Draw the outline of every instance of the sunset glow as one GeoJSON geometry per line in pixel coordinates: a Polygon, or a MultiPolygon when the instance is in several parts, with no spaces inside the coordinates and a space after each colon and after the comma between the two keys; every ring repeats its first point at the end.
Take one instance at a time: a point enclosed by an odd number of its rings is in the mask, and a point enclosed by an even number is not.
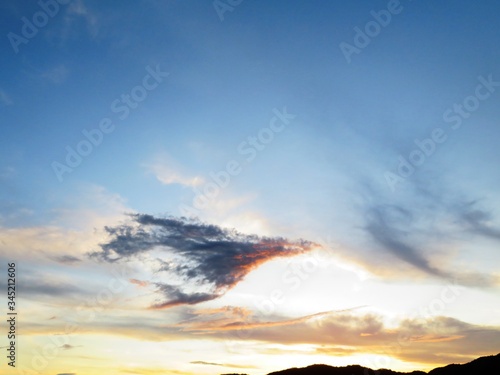
{"type": "Polygon", "coordinates": [[[500,353],[500,154],[497,149],[500,141],[500,2],[400,0],[318,1],[42,0],[1,2],[3,44],[0,89],[0,193],[0,243],[3,327],[1,375],[209,375],[232,374],[263,375],[276,371],[316,364],[427,371],[437,367],[500,353]]]}

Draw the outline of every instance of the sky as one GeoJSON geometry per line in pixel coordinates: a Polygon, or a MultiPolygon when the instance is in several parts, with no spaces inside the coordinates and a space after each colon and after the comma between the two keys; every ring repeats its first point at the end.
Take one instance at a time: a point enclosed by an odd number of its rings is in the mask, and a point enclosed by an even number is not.
{"type": "MultiPolygon", "coordinates": [[[[102,1],[92,0],[3,1],[0,7],[2,46],[0,77],[0,252],[3,289],[7,291],[9,264],[14,263],[16,286],[14,360],[3,355],[0,374],[81,375],[239,374],[262,375],[274,371],[320,363],[336,366],[354,364],[405,371],[430,369],[500,352],[500,213],[499,176],[500,60],[499,5],[497,1],[362,0],[350,1],[172,0],[102,1]]],[[[10,354],[7,326],[3,326],[1,348],[10,354]]],[[[9,299],[2,297],[5,321],[9,299]]]]}

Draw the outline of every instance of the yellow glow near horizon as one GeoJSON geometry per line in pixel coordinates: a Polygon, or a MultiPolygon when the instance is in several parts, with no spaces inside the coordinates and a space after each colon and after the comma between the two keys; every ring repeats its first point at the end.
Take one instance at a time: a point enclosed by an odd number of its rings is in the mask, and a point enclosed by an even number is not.
{"type": "MultiPolygon", "coordinates": [[[[171,341],[147,341],[106,334],[92,335],[71,335],[70,349],[66,350],[60,348],[55,352],[49,348],[51,342],[50,337],[38,335],[23,336],[20,342],[19,367],[29,374],[49,375],[74,372],[78,374],[95,375],[119,375],[134,373],[147,375],[174,374],[194,374],[212,375],[216,373],[243,372],[252,375],[264,375],[268,373],[293,367],[305,367],[315,364],[324,364],[332,366],[347,366],[356,364],[374,369],[389,368],[395,371],[409,372],[415,370],[427,371],[440,365],[427,364],[400,360],[389,355],[373,354],[354,347],[338,346],[335,350],[355,353],[344,355],[340,354],[330,355],[321,352],[324,346],[312,344],[277,344],[254,341],[237,341],[232,343],[222,340],[208,340],[198,339],[171,341]],[[40,359],[47,361],[46,366],[33,367],[33,363],[41,364],[40,359]]],[[[12,375],[10,371],[1,370],[0,375],[12,375]]]]}

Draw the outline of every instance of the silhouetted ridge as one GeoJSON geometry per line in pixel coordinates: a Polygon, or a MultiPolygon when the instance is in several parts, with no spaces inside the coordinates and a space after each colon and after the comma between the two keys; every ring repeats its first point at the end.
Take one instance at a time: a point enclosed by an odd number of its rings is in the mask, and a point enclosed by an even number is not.
{"type": "Polygon", "coordinates": [[[480,375],[485,374],[496,374],[500,373],[500,354],[493,356],[481,357],[470,362],[462,365],[456,364],[451,364],[444,367],[437,368],[430,371],[428,375],[463,375],[476,374],[480,375]]]}
{"type": "MultiPolygon", "coordinates": [[[[351,365],[343,367],[335,367],[326,365],[316,364],[303,368],[293,368],[276,372],[269,373],[268,375],[395,375],[408,374],[408,373],[395,372],[391,370],[381,369],[377,371],[358,365],[351,365]]],[[[409,374],[416,375],[426,375],[426,372],[415,371],[409,374]]]]}
{"type": "Polygon", "coordinates": [[[481,357],[465,364],[452,364],[432,370],[428,373],[421,371],[415,371],[408,373],[398,372],[386,369],[375,370],[357,365],[353,365],[342,367],[335,367],[321,364],[317,364],[302,368],[292,368],[270,373],[267,375],[477,375],[500,374],[500,353],[496,355],[481,357]]]}

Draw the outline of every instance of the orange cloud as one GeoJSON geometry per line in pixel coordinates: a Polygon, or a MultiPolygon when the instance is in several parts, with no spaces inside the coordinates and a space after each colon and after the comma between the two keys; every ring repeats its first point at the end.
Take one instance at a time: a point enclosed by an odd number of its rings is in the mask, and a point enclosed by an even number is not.
{"type": "Polygon", "coordinates": [[[150,283],[146,281],[139,280],[137,279],[132,278],[128,280],[130,281],[129,282],[133,284],[138,285],[140,287],[145,287],[149,285],[150,283]]]}

